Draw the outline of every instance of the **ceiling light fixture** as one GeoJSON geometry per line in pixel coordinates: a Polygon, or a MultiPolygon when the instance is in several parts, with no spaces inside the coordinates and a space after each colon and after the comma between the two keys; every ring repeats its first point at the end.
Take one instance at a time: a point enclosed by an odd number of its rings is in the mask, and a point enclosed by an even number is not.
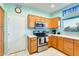
{"type": "Polygon", "coordinates": [[[56,6],[53,4],[50,6],[53,8],[56,6]]]}

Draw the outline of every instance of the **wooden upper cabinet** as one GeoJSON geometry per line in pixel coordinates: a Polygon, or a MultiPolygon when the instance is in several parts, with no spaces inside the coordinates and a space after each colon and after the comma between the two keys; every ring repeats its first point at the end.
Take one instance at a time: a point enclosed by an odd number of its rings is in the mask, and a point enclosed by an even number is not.
{"type": "Polygon", "coordinates": [[[1,28],[4,24],[4,19],[3,21],[4,17],[4,12],[2,8],[0,6],[0,26],[1,28]]]}
{"type": "Polygon", "coordinates": [[[50,27],[48,28],[58,28],[59,27],[58,24],[59,20],[60,22],[60,18],[58,17],[54,18],[50,18],[49,20],[49,23],[50,27]]]}
{"type": "Polygon", "coordinates": [[[74,56],[79,56],[79,40],[74,40],[74,56]]]}
{"type": "Polygon", "coordinates": [[[35,23],[36,19],[34,18],[37,18],[33,15],[28,15],[28,20],[27,25],[28,23],[28,28],[34,28],[35,27],[35,23]]]}
{"type": "Polygon", "coordinates": [[[41,22],[45,23],[45,19],[47,18],[41,17],[41,22]]]}
{"type": "Polygon", "coordinates": [[[74,53],[73,47],[73,43],[74,45],[73,40],[74,39],[64,38],[64,53],[69,54],[67,55],[73,56],[73,51],[74,53]]]}
{"type": "Polygon", "coordinates": [[[47,28],[51,28],[51,23],[50,19],[46,18],[45,21],[46,25],[47,23],[47,28]]]}
{"type": "Polygon", "coordinates": [[[41,17],[35,16],[36,22],[40,22],[41,21],[41,17]]]}
{"type": "Polygon", "coordinates": [[[60,22],[60,18],[59,17],[53,18],[47,18],[38,16],[32,15],[28,15],[28,27],[31,28],[35,28],[35,22],[41,22],[46,23],[48,29],[49,28],[58,28],[59,27],[58,24],[59,20],[60,22]]]}

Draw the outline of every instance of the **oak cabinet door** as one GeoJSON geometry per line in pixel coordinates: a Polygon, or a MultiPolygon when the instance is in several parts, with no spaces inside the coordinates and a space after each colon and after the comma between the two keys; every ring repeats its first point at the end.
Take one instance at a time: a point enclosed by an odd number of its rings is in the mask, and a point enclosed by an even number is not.
{"type": "Polygon", "coordinates": [[[52,47],[52,36],[48,36],[48,47],[52,47]]]}
{"type": "Polygon", "coordinates": [[[35,52],[37,52],[37,46],[31,46],[31,54],[35,52]]]}
{"type": "Polygon", "coordinates": [[[58,17],[56,18],[50,18],[49,21],[50,19],[49,24],[49,28],[58,28],[59,27],[58,24],[59,20],[60,22],[60,18],[58,17]]]}
{"type": "Polygon", "coordinates": [[[0,26],[3,26],[4,24],[4,12],[0,6],[0,26]]]}
{"type": "Polygon", "coordinates": [[[47,18],[41,17],[41,22],[45,23],[45,19],[47,18]]]}
{"type": "Polygon", "coordinates": [[[52,19],[51,20],[51,27],[54,28],[58,28],[58,24],[59,18],[54,18],[52,19]]]}
{"type": "Polygon", "coordinates": [[[35,19],[36,17],[32,15],[28,15],[28,23],[27,21],[28,28],[34,28],[35,26],[35,22],[36,20],[35,19]]]}
{"type": "Polygon", "coordinates": [[[38,45],[37,41],[37,37],[29,37],[28,40],[28,50],[30,54],[32,54],[36,52],[37,52],[37,45],[38,45]]]}
{"type": "Polygon", "coordinates": [[[74,56],[79,56],[79,40],[75,40],[74,43],[74,56]]]}
{"type": "Polygon", "coordinates": [[[57,48],[61,51],[63,51],[63,37],[58,37],[57,46],[57,48]]]}
{"type": "Polygon", "coordinates": [[[51,23],[50,19],[47,19],[45,20],[48,28],[51,28],[51,23]]]}
{"type": "Polygon", "coordinates": [[[64,52],[69,55],[72,56],[73,56],[73,41],[74,40],[70,39],[65,38],[64,41],[64,52]]]}
{"type": "Polygon", "coordinates": [[[56,36],[52,36],[52,47],[57,48],[57,43],[58,37],[56,36]]]}
{"type": "Polygon", "coordinates": [[[36,22],[40,22],[41,21],[41,17],[37,16],[35,16],[36,22]]]}

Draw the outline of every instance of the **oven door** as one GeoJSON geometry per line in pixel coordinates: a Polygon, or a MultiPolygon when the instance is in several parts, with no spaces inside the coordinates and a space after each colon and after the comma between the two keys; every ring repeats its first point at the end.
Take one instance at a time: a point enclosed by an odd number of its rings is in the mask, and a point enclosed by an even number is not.
{"type": "Polygon", "coordinates": [[[44,44],[44,37],[38,37],[38,46],[40,46],[44,44]]]}

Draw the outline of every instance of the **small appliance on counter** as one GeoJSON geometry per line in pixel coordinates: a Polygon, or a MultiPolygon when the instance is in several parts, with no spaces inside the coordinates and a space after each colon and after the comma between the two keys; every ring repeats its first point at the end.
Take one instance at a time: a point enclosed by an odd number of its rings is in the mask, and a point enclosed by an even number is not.
{"type": "Polygon", "coordinates": [[[53,29],[55,30],[51,30],[53,31],[50,33],[55,34],[56,34],[56,29],[53,29]]]}
{"type": "Polygon", "coordinates": [[[57,32],[57,34],[60,34],[60,32],[57,32]]]}

